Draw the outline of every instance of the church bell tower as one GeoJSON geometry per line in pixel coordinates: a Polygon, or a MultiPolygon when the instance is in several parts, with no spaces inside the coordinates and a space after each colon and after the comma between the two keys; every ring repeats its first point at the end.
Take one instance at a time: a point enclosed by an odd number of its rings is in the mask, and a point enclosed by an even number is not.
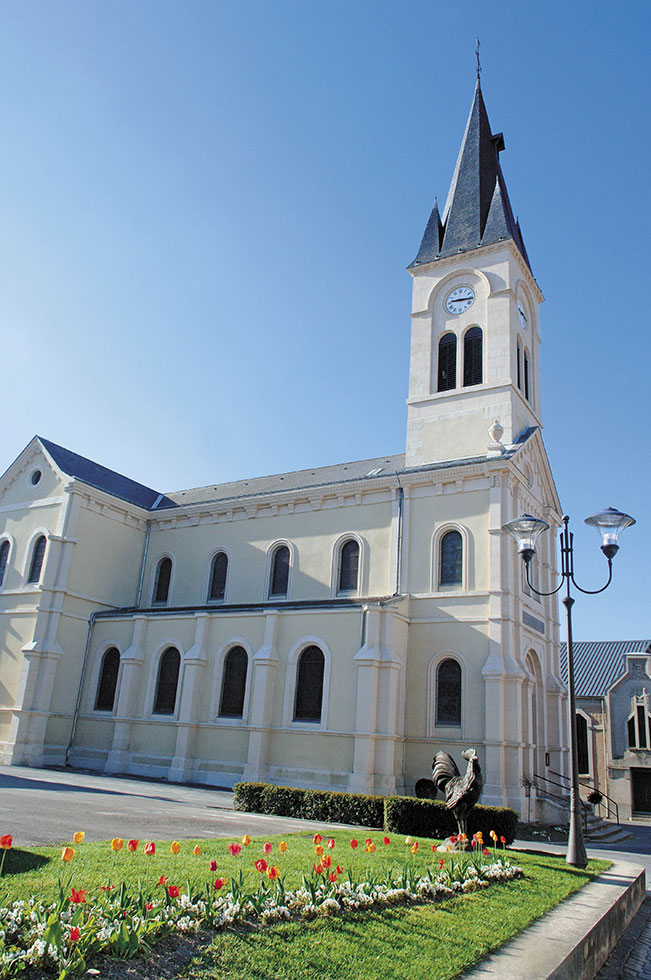
{"type": "Polygon", "coordinates": [[[496,441],[506,446],[515,443],[521,433],[531,426],[540,426],[539,307],[544,298],[534,278],[518,221],[514,217],[498,156],[505,146],[502,134],[492,134],[479,79],[443,214],[435,201],[418,253],[409,270],[413,278],[412,330],[406,457],[407,467],[483,456],[496,441]]]}

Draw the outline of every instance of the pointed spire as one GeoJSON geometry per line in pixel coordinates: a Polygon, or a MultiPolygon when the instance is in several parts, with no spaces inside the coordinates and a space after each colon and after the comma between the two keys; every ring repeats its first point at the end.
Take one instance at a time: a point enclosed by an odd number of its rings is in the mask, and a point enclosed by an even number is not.
{"type": "Polygon", "coordinates": [[[519,227],[514,218],[499,160],[499,154],[505,147],[502,133],[492,134],[478,74],[473,100],[442,219],[438,218],[438,209],[432,212],[414,266],[508,238],[512,239],[529,265],[527,254],[519,227]]]}
{"type": "Polygon", "coordinates": [[[423,236],[417,256],[412,264],[417,265],[432,261],[439,256],[441,244],[443,229],[440,217],[437,198],[435,198],[434,205],[423,236]]]}

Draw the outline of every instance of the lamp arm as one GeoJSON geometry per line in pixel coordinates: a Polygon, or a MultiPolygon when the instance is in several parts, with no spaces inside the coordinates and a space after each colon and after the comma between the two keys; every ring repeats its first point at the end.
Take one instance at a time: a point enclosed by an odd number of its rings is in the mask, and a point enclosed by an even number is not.
{"type": "Polygon", "coordinates": [[[558,586],[553,590],[549,592],[543,592],[536,589],[531,583],[529,575],[529,564],[528,561],[525,565],[526,574],[525,574],[527,585],[536,595],[543,597],[548,597],[554,595],[559,592],[563,584],[564,576],[562,577],[558,586]]]}
{"type": "Polygon", "coordinates": [[[612,559],[608,557],[608,568],[609,570],[608,579],[605,584],[601,588],[594,590],[587,590],[582,588],[576,583],[572,569],[570,577],[573,584],[577,590],[584,594],[594,595],[603,592],[610,584],[612,580],[612,559]]]}

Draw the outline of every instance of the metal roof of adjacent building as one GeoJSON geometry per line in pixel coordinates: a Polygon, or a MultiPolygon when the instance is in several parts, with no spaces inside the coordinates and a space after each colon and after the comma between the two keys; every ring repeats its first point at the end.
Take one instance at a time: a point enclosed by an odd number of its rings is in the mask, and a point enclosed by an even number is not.
{"type": "MultiPolygon", "coordinates": [[[[603,697],[618,677],[625,673],[625,654],[651,654],[651,639],[641,640],[597,641],[582,641],[573,643],[573,654],[576,697],[603,697]]],[[[562,643],[560,649],[560,670],[563,681],[567,685],[567,643],[562,643]]]]}
{"type": "Polygon", "coordinates": [[[468,120],[442,219],[439,214],[438,203],[435,201],[417,256],[410,268],[485,245],[508,239],[513,240],[530,270],[531,267],[518,221],[514,216],[499,159],[499,154],[505,147],[503,133],[492,134],[480,84],[478,78],[468,120]]]}

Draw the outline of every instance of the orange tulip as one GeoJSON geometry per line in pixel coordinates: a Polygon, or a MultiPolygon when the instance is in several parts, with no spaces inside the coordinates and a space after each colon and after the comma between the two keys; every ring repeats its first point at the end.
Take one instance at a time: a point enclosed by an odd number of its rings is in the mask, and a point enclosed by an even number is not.
{"type": "Polygon", "coordinates": [[[372,842],[366,846],[366,852],[371,853],[375,852],[376,850],[376,845],[372,842]]]}
{"type": "Polygon", "coordinates": [[[322,866],[327,869],[331,867],[332,861],[332,859],[330,855],[324,855],[321,861],[322,866]]]}
{"type": "Polygon", "coordinates": [[[287,844],[285,841],[281,841],[278,846],[279,851],[283,853],[287,851],[287,844]]]}
{"type": "Polygon", "coordinates": [[[85,831],[76,831],[73,836],[73,843],[78,844],[82,843],[85,837],[85,831]]]}
{"type": "Polygon", "coordinates": [[[61,860],[64,862],[69,862],[73,859],[75,852],[73,848],[68,846],[65,846],[62,851],[61,856],[61,860]]]}
{"type": "Polygon", "coordinates": [[[75,904],[86,904],[86,889],[77,891],[73,888],[71,889],[72,894],[68,901],[75,904]]]}
{"type": "Polygon", "coordinates": [[[412,854],[416,854],[418,850],[418,842],[414,842],[411,848],[411,852],[412,854]]]}
{"type": "Polygon", "coordinates": [[[250,836],[247,834],[241,838],[242,845],[246,846],[250,845],[251,840],[250,836]]]}
{"type": "Polygon", "coordinates": [[[179,842],[175,841],[173,841],[170,846],[170,850],[172,854],[177,855],[180,853],[180,846],[179,842]]]}
{"type": "Polygon", "coordinates": [[[199,844],[198,844],[193,848],[193,852],[192,852],[194,856],[200,856],[201,852],[201,848],[199,844]]]}
{"type": "Polygon", "coordinates": [[[117,852],[123,848],[124,841],[120,838],[117,837],[112,839],[111,844],[111,849],[115,852],[117,852]]]}
{"type": "Polygon", "coordinates": [[[319,856],[323,855],[324,851],[323,847],[321,845],[317,845],[314,849],[315,855],[319,856]]]}
{"type": "Polygon", "coordinates": [[[279,877],[279,867],[268,867],[267,874],[270,880],[273,880],[279,877]]]}

